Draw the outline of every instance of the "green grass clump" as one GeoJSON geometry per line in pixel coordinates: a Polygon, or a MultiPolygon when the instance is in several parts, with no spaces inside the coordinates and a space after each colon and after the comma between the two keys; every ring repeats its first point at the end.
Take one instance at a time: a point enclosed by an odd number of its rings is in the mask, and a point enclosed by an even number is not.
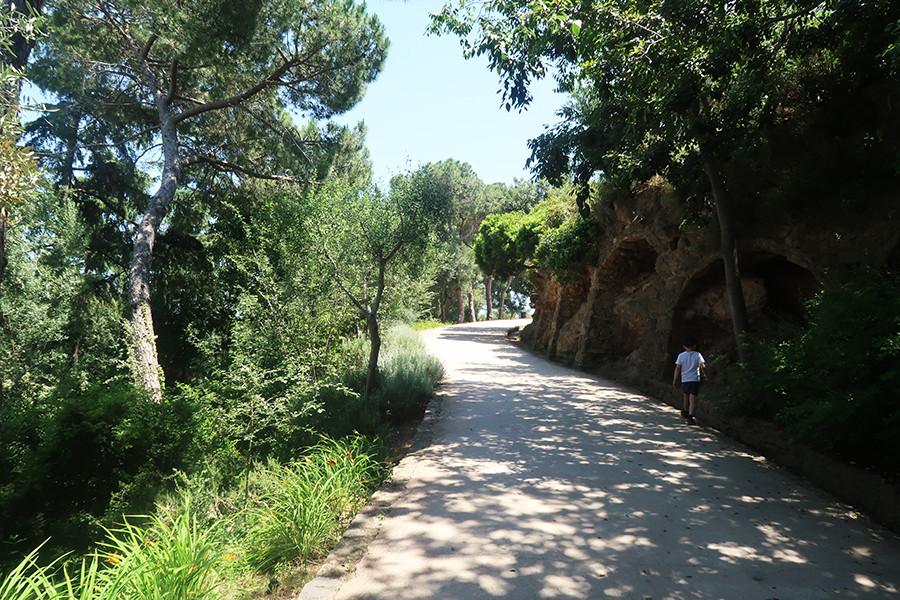
{"type": "Polygon", "coordinates": [[[38,565],[37,558],[40,546],[22,559],[0,582],[0,600],[42,600],[46,598],[53,598],[56,591],[56,587],[48,575],[49,567],[42,567],[38,565]]]}
{"type": "Polygon", "coordinates": [[[190,481],[185,489],[159,505],[153,517],[135,517],[108,531],[97,552],[63,566],[63,558],[43,567],[38,562],[39,547],[0,577],[0,600],[212,600],[240,593],[260,573],[282,572],[298,562],[325,556],[348,522],[387,473],[386,450],[380,441],[356,435],[340,439],[324,438],[291,464],[283,465],[273,461],[266,467],[257,467],[250,475],[250,487],[243,491],[230,488],[216,492],[208,480],[190,481]]]}
{"type": "Polygon", "coordinates": [[[128,522],[110,532],[100,551],[82,559],[74,570],[69,567],[56,568],[56,563],[41,567],[36,560],[38,549],[25,557],[0,583],[0,600],[179,600],[184,599],[211,600],[218,597],[217,589],[221,585],[222,543],[215,529],[201,529],[190,506],[188,502],[172,520],[162,516],[154,516],[144,528],[128,522]]]}
{"type": "Polygon", "coordinates": [[[361,436],[355,436],[340,440],[324,439],[293,464],[285,465],[274,463],[257,474],[255,484],[257,489],[255,503],[248,509],[246,543],[248,563],[256,570],[269,571],[282,564],[297,560],[306,560],[323,556],[340,535],[344,526],[365,502],[369,493],[383,478],[386,469],[381,461],[385,451],[379,444],[361,436]]]}

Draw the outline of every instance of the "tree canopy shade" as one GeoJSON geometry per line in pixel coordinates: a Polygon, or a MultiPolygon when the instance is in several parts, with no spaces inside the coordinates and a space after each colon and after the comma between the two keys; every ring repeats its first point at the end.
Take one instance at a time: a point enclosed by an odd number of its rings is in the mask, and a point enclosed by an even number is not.
{"type": "Polygon", "coordinates": [[[137,381],[159,400],[162,388],[150,308],[151,263],[157,234],[182,182],[201,171],[223,172],[238,178],[294,179],[305,174],[271,171],[272,145],[304,157],[304,139],[288,124],[284,110],[291,107],[319,119],[348,109],[360,98],[366,84],[378,74],[388,46],[379,21],[351,0],[258,0],[247,2],[188,0],[176,3],[160,0],[59,0],[49,16],[54,33],[40,49],[39,64],[73,65],[69,85],[90,79],[93,100],[102,99],[102,112],[95,117],[133,124],[128,136],[116,136],[115,144],[136,146],[137,157],[158,153],[162,160],[158,187],[143,210],[134,238],[129,268],[128,297],[133,335],[133,359],[137,381]]]}
{"type": "Polygon", "coordinates": [[[561,89],[573,93],[575,101],[561,113],[564,122],[531,143],[536,172],[557,181],[562,174],[572,174],[582,186],[579,202],[584,209],[589,180],[597,174],[625,186],[659,172],[675,180],[688,172],[705,174],[717,213],[730,308],[736,338],[747,328],[747,317],[738,268],[733,211],[737,191],[727,178],[727,162],[735,155],[759,143],[762,129],[815,101],[817,85],[798,85],[796,81],[853,76],[841,70],[842,55],[865,52],[887,69],[887,52],[897,36],[888,26],[896,23],[900,6],[889,0],[858,2],[842,0],[765,0],[727,3],[708,0],[666,0],[632,1],[611,0],[540,2],[501,0],[477,4],[464,1],[446,6],[434,21],[434,30],[460,35],[467,56],[486,55],[491,68],[500,74],[507,109],[524,106],[530,102],[529,83],[547,74],[550,63],[555,66],[561,89]]]}

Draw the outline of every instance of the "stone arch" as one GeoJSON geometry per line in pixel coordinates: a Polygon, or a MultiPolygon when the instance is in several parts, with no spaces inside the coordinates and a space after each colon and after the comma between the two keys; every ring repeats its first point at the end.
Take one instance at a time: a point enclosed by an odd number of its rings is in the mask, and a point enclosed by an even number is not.
{"type": "Polygon", "coordinates": [[[629,311],[628,306],[635,293],[655,278],[658,253],[651,243],[641,237],[622,240],[600,263],[596,270],[589,294],[589,308],[586,312],[582,336],[582,345],[579,349],[577,363],[584,365],[603,358],[617,359],[627,356],[637,349],[646,328],[646,322],[642,311],[629,311]]]}
{"type": "MultiPolygon", "coordinates": [[[[810,270],[781,255],[768,252],[753,252],[741,257],[742,281],[751,327],[760,333],[777,335],[799,326],[804,322],[805,304],[821,287],[820,282],[810,270]]],[[[692,277],[685,285],[673,310],[665,368],[665,373],[671,375],[671,360],[681,349],[681,338],[689,334],[697,338],[702,351],[712,356],[733,355],[733,333],[725,288],[724,272],[721,258],[716,258],[692,277]]]]}
{"type": "Polygon", "coordinates": [[[600,275],[604,284],[604,289],[611,293],[631,291],[654,276],[658,254],[654,247],[646,240],[642,238],[621,241],[600,265],[600,275]]]}

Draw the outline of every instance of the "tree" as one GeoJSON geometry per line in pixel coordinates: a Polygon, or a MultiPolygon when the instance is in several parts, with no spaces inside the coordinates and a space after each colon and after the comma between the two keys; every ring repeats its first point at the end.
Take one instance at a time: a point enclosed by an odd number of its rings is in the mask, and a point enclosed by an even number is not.
{"type": "Polygon", "coordinates": [[[0,165],[0,282],[2,282],[8,263],[6,248],[11,208],[32,192],[37,180],[34,157],[31,151],[18,145],[21,131],[19,120],[19,93],[24,75],[24,68],[37,32],[37,15],[41,2],[25,2],[20,0],[0,8],[0,156],[4,157],[0,165]]]}
{"type": "Polygon", "coordinates": [[[498,317],[502,320],[504,306],[505,294],[511,283],[512,278],[523,271],[525,267],[525,257],[519,255],[517,241],[519,230],[526,218],[525,213],[517,212],[488,215],[482,222],[474,245],[475,259],[479,267],[489,278],[498,277],[505,282],[501,287],[500,292],[498,317]]]}
{"type": "Polygon", "coordinates": [[[434,20],[434,29],[460,35],[467,56],[486,54],[491,67],[501,75],[507,109],[525,106],[530,100],[529,83],[548,74],[548,64],[554,64],[561,88],[574,94],[574,102],[562,112],[563,123],[532,142],[532,162],[539,174],[558,180],[561,174],[571,173],[582,186],[578,204],[587,212],[588,181],[598,173],[624,187],[658,172],[676,180],[688,173],[704,175],[716,210],[732,322],[739,354],[744,357],[742,334],[749,326],[737,261],[735,208],[737,188],[728,182],[728,162],[733,155],[758,145],[761,129],[773,122],[788,103],[800,57],[814,57],[819,69],[829,70],[826,57],[846,30],[867,31],[860,40],[885,39],[885,24],[896,22],[898,7],[888,0],[860,3],[815,0],[730,3],[680,0],[561,2],[552,3],[500,0],[480,10],[465,1],[445,8],[434,20]]]}
{"type": "Polygon", "coordinates": [[[368,398],[378,387],[378,363],[381,345],[381,313],[387,292],[391,291],[392,280],[399,280],[399,272],[404,269],[415,271],[422,268],[425,250],[441,207],[430,203],[432,199],[414,176],[397,176],[392,180],[390,192],[386,195],[373,187],[356,187],[341,179],[324,183],[320,189],[311,191],[309,226],[318,232],[316,244],[320,253],[330,266],[335,280],[345,296],[358,312],[365,324],[370,343],[365,389],[368,398]]]}
{"type": "Polygon", "coordinates": [[[52,34],[42,51],[44,59],[78,65],[103,85],[102,93],[154,135],[137,154],[158,153],[162,160],[157,189],[148,200],[135,231],[128,269],[128,300],[133,339],[133,359],[137,382],[158,401],[162,388],[150,303],[153,251],[159,229],[184,181],[201,170],[229,173],[231,177],[281,179],[296,174],[274,173],[265,168],[263,139],[293,139],[299,153],[303,143],[286,125],[285,108],[291,107],[320,118],[348,109],[359,99],[366,83],[374,78],[383,62],[387,44],[379,22],[350,0],[332,0],[327,2],[266,0],[244,3],[223,1],[188,0],[174,4],[160,0],[61,0],[50,15],[52,34]]]}

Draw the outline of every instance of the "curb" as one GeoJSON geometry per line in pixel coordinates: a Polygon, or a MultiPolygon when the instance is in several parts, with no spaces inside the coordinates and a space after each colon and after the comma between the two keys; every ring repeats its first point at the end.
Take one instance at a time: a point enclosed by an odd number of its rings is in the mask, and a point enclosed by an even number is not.
{"type": "Polygon", "coordinates": [[[439,389],[428,402],[425,414],[414,435],[408,453],[394,468],[389,479],[372,495],[367,504],[354,518],[336,546],[317,570],[315,577],[304,586],[293,600],[332,600],[355,570],[358,563],[363,557],[372,541],[378,536],[384,519],[398,500],[404,496],[409,482],[415,473],[415,454],[431,444],[436,423],[441,414],[445,392],[439,389]]]}

